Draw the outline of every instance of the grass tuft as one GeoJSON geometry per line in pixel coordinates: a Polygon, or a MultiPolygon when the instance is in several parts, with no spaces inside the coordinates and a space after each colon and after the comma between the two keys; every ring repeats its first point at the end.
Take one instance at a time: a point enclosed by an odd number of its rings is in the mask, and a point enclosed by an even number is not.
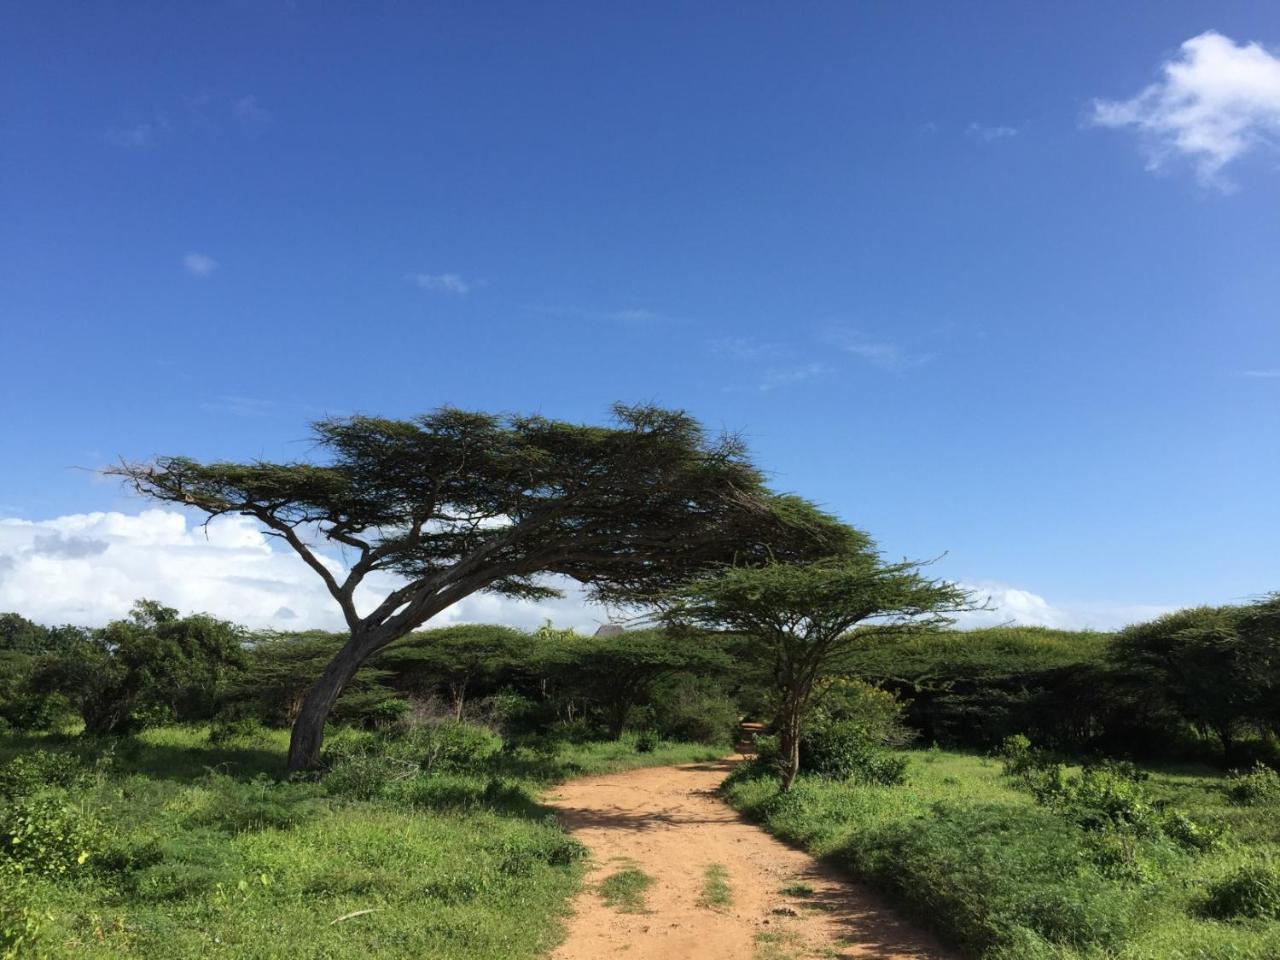
{"type": "Polygon", "coordinates": [[[653,883],[653,879],[637,867],[631,866],[618,871],[605,878],[599,885],[599,894],[606,905],[624,913],[648,913],[645,892],[653,883]]]}
{"type": "Polygon", "coordinates": [[[713,908],[723,908],[732,905],[732,891],[728,883],[728,872],[721,864],[711,864],[705,869],[703,891],[700,901],[702,905],[713,908]]]}

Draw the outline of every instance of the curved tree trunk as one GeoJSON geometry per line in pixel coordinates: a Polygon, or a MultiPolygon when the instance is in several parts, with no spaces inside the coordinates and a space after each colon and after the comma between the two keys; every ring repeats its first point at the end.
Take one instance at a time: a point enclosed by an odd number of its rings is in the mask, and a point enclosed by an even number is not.
{"type": "Polygon", "coordinates": [[[325,724],[334,705],[345,687],[375,647],[370,645],[367,637],[357,638],[353,636],[329,664],[305,696],[292,729],[287,768],[289,772],[315,769],[319,764],[325,724]]]}

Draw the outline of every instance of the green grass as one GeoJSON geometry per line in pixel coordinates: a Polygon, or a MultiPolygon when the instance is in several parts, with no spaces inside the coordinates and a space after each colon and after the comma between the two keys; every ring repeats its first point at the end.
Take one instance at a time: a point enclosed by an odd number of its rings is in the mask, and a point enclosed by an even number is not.
{"type": "Polygon", "coordinates": [[[645,891],[653,884],[653,879],[637,867],[628,866],[611,874],[600,883],[598,890],[600,897],[606,905],[624,913],[647,913],[645,891]]]}
{"type": "Polygon", "coordinates": [[[1096,960],[1273,960],[1280,955],[1280,924],[1263,920],[1220,922],[1206,917],[1205,904],[1213,884],[1266,854],[1280,857],[1280,810],[1275,806],[1242,807],[1228,803],[1224,778],[1193,767],[1154,769],[1144,786],[1151,795],[1197,819],[1226,821],[1230,838],[1221,848],[1195,856],[1165,842],[1144,841],[1139,852],[1146,874],[1140,879],[1124,878],[1101,863],[1095,836],[1039,804],[1001,775],[1000,763],[977,756],[940,751],[914,752],[906,787],[865,786],[802,777],[789,795],[780,794],[774,778],[738,776],[725,789],[729,801],[785,839],[835,861],[887,893],[971,957],[1007,960],[1096,960]]]}
{"type": "MultiPolygon", "coordinates": [[[[689,745],[663,745],[653,753],[637,754],[632,743],[525,745],[494,757],[478,770],[368,781],[340,792],[324,781],[290,782],[282,778],[288,733],[264,730],[227,746],[212,747],[204,730],[169,727],[109,742],[70,737],[0,736],[0,762],[38,749],[57,751],[51,767],[34,771],[29,797],[0,799],[0,840],[23,812],[34,824],[31,843],[52,844],[68,868],[52,875],[53,858],[6,854],[0,843],[0,957],[16,927],[39,926],[37,940],[46,956],[98,958],[275,958],[286,956],[341,958],[520,958],[542,956],[558,941],[568,900],[580,886],[582,848],[562,831],[538,798],[545,786],[567,776],[710,758],[720,751],[689,745]]],[[[337,745],[366,736],[342,731],[330,740],[337,745]]]]}
{"type": "Polygon", "coordinates": [[[732,891],[728,881],[728,872],[721,864],[711,864],[705,869],[703,889],[700,901],[702,905],[714,908],[723,908],[732,905],[732,891]]]}

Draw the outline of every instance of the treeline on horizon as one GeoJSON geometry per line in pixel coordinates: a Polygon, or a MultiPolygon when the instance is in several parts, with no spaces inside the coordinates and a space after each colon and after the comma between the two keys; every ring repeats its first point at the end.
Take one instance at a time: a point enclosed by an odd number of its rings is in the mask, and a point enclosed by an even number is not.
{"type": "MultiPolygon", "coordinates": [[[[1235,767],[1280,756],[1280,594],[1250,604],[1191,608],[1113,633],[1016,626],[913,632],[856,645],[834,673],[871,683],[895,695],[905,708],[904,720],[924,744],[987,750],[1018,733],[1061,753],[1123,757],[1207,759],[1235,767]]],[[[362,669],[337,703],[334,721],[375,728],[417,710],[482,722],[515,736],[552,731],[584,739],[621,736],[627,729],[676,740],[728,743],[740,718],[771,720],[770,686],[760,667],[737,655],[740,640],[732,636],[676,636],[658,629],[628,631],[617,636],[586,636],[548,626],[532,632],[498,625],[463,625],[418,631],[391,646],[362,669]]],[[[214,722],[215,730],[246,721],[287,728],[296,716],[304,694],[346,638],[322,631],[252,632],[205,615],[184,617],[157,603],[141,600],[130,617],[97,629],[41,626],[15,613],[0,614],[0,727],[31,731],[65,728],[79,720],[91,734],[125,733],[152,724],[214,722]]]]}

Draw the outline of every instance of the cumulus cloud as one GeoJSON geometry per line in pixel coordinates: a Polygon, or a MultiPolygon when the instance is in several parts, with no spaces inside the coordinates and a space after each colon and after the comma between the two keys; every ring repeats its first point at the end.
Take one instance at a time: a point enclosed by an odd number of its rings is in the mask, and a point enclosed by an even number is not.
{"type": "MultiPolygon", "coordinates": [[[[68,515],[42,521],[0,518],[0,611],[15,611],[44,623],[71,623],[94,626],[125,615],[137,598],[157,599],[184,612],[206,612],[255,628],[306,629],[343,629],[341,614],[316,575],[292,551],[264,535],[251,519],[237,516],[221,517],[204,526],[176,510],[151,509],[135,514],[107,512],[68,515]]],[[[568,591],[565,598],[530,603],[482,594],[470,596],[432,621],[432,626],[463,622],[496,622],[533,629],[547,620],[589,631],[608,618],[605,609],[588,604],[575,584],[560,582],[568,591]]],[[[358,607],[367,612],[398,582],[388,575],[370,577],[356,598],[358,607]]],[[[343,567],[339,558],[324,559],[337,572],[343,567]]]]}
{"type": "Polygon", "coordinates": [[[1043,596],[1019,587],[995,581],[973,581],[960,584],[980,597],[988,598],[988,609],[959,614],[956,618],[957,628],[968,629],[1006,624],[1029,626],[1041,626],[1062,629],[1085,629],[1112,630],[1159,616],[1174,609],[1166,606],[1134,604],[1052,603],[1043,596]]]}
{"type": "Polygon", "coordinates": [[[1093,105],[1091,122],[1104,127],[1137,129],[1146,139],[1150,150],[1149,169],[1157,169],[1176,156],[1192,161],[1202,182],[1227,189],[1232,185],[1221,173],[1229,163],[1257,147],[1275,152],[1280,131],[1280,59],[1256,42],[1239,44],[1213,30],[1183,42],[1178,56],[1162,64],[1162,78],[1128,100],[1096,100],[1093,105]]]}
{"type": "Polygon", "coordinates": [[[456,273],[431,274],[427,273],[416,273],[411,278],[413,283],[423,289],[446,293],[460,296],[468,294],[473,286],[456,273]]]}
{"type": "Polygon", "coordinates": [[[205,254],[197,252],[188,252],[183,258],[182,263],[184,268],[189,275],[200,278],[206,278],[213,274],[220,266],[219,262],[213,258],[205,254]]]}

